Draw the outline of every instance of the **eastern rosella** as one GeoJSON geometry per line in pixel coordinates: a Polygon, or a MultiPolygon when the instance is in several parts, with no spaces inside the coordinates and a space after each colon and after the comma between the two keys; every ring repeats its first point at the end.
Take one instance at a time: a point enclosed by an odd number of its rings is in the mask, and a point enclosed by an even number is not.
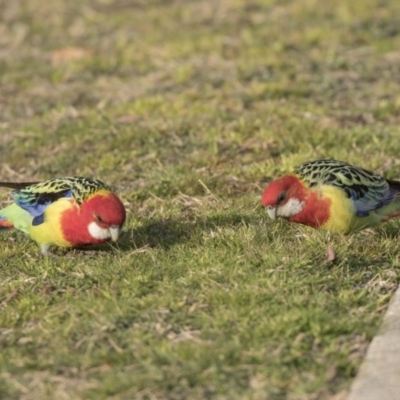
{"type": "Polygon", "coordinates": [[[347,234],[366,228],[376,226],[394,217],[400,216],[400,182],[390,180],[359,167],[353,166],[345,162],[328,159],[305,162],[295,169],[293,173],[275,180],[267,186],[262,196],[262,203],[270,217],[274,219],[281,217],[293,222],[303,224],[315,228],[322,228],[347,234]]]}
{"type": "Polygon", "coordinates": [[[118,238],[126,216],[125,208],[121,201],[111,190],[108,186],[98,180],[82,177],[54,178],[40,183],[18,183],[0,182],[0,186],[16,189],[12,192],[14,202],[0,211],[0,231],[15,228],[29,235],[40,247],[42,253],[47,254],[50,246],[73,247],[102,243],[110,239],[116,242],[118,238]]]}

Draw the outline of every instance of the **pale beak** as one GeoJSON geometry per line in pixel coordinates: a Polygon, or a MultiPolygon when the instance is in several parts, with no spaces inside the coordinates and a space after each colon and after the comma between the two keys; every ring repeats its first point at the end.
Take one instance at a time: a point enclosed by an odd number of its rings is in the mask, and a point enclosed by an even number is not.
{"type": "Polygon", "coordinates": [[[276,207],[268,206],[270,207],[266,207],[266,211],[269,217],[273,220],[277,219],[276,218],[276,216],[277,212],[276,207]]]}
{"type": "Polygon", "coordinates": [[[121,228],[118,226],[111,226],[109,229],[110,234],[112,242],[113,241],[117,241],[121,232],[121,228]]]}

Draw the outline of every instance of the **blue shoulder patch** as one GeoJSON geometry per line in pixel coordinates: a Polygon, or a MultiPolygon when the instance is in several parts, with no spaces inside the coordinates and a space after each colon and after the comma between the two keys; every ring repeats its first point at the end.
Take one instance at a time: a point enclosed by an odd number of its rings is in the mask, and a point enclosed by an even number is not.
{"type": "Polygon", "coordinates": [[[35,226],[37,226],[43,223],[44,221],[44,216],[42,213],[41,215],[35,216],[32,221],[32,225],[35,226]]]}

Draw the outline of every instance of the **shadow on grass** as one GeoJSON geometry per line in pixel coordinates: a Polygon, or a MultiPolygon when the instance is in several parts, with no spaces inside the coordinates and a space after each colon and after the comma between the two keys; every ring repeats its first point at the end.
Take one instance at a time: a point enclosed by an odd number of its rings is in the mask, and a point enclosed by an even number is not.
{"type": "Polygon", "coordinates": [[[234,227],[243,224],[257,223],[257,216],[241,215],[236,214],[224,216],[221,215],[193,220],[161,219],[151,221],[139,228],[126,231],[119,241],[119,248],[123,251],[140,248],[145,246],[156,247],[161,247],[166,249],[176,244],[182,243],[190,240],[193,235],[199,234],[199,231],[208,231],[220,227],[229,226],[234,227]]]}

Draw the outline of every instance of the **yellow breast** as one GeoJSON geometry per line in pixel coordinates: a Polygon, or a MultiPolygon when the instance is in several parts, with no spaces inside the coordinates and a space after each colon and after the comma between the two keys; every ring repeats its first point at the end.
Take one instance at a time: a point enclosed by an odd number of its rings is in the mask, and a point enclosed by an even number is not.
{"type": "Polygon", "coordinates": [[[71,244],[63,238],[61,226],[61,217],[64,212],[72,207],[76,207],[73,199],[61,198],[48,206],[45,210],[44,215],[44,222],[36,226],[31,225],[29,234],[39,245],[52,244],[63,247],[69,247],[71,244]]]}
{"type": "Polygon", "coordinates": [[[355,208],[351,200],[346,195],[342,189],[332,186],[325,185],[321,187],[321,191],[324,197],[328,197],[331,201],[330,208],[330,216],[327,222],[323,226],[324,229],[331,230],[343,233],[349,233],[351,232],[356,221],[355,208]]]}
{"type": "Polygon", "coordinates": [[[331,200],[330,213],[330,217],[327,222],[323,226],[324,229],[331,230],[347,234],[352,233],[359,230],[378,225],[382,222],[382,216],[373,211],[371,211],[367,217],[360,217],[356,216],[356,210],[352,200],[348,198],[345,192],[339,188],[325,185],[320,188],[324,196],[328,196],[331,200]]]}

